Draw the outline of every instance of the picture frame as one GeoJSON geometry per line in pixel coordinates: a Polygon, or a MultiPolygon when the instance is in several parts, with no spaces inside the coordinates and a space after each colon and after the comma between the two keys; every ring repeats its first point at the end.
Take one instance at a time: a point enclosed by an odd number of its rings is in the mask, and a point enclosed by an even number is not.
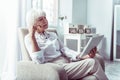
{"type": "Polygon", "coordinates": [[[69,29],[69,33],[76,34],[77,32],[77,28],[73,27],[72,27],[70,28],[69,29]]]}
{"type": "Polygon", "coordinates": [[[85,33],[90,34],[91,32],[91,28],[85,28],[85,33]]]}
{"type": "Polygon", "coordinates": [[[84,31],[84,26],[86,25],[77,25],[78,29],[78,33],[81,34],[82,34],[86,31],[84,31]]]}

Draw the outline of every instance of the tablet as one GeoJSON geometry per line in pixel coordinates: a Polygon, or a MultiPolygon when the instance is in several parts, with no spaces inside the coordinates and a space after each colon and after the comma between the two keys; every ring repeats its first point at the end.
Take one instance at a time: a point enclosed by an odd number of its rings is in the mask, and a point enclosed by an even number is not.
{"type": "Polygon", "coordinates": [[[92,48],[97,47],[100,42],[104,36],[105,35],[99,35],[91,37],[86,45],[83,50],[80,54],[80,58],[81,57],[89,53],[91,49],[94,49],[92,48]]]}

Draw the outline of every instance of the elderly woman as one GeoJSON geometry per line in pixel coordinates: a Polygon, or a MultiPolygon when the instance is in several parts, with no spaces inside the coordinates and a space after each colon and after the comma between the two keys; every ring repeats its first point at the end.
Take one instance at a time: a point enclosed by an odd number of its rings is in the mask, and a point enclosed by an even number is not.
{"type": "Polygon", "coordinates": [[[69,79],[79,79],[89,75],[92,75],[96,77],[96,80],[108,80],[101,66],[98,61],[94,59],[97,49],[95,48],[90,51],[89,55],[85,55],[83,58],[79,57],[79,53],[75,52],[76,51],[71,50],[63,45],[63,44],[55,33],[51,32],[47,32],[46,30],[48,27],[48,21],[46,17],[46,15],[44,11],[32,9],[27,14],[26,21],[29,28],[29,33],[26,37],[25,35],[25,44],[28,51],[31,57],[34,62],[39,64],[50,63],[54,63],[56,65],[60,66],[65,69],[67,75],[69,79]]]}

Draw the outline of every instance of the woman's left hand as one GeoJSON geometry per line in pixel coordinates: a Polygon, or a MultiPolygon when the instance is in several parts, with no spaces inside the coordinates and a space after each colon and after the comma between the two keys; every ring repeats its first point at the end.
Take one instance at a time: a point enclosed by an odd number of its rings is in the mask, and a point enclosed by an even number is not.
{"type": "Polygon", "coordinates": [[[92,58],[94,58],[97,51],[97,47],[96,47],[92,49],[88,55],[92,58]]]}
{"type": "Polygon", "coordinates": [[[94,48],[86,55],[79,59],[85,59],[90,58],[94,58],[96,54],[97,50],[96,46],[95,48],[94,48]]]}

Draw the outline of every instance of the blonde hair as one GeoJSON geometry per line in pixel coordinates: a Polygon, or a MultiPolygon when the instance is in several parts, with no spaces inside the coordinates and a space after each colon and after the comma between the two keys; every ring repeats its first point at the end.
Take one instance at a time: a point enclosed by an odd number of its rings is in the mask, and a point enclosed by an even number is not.
{"type": "Polygon", "coordinates": [[[42,16],[46,16],[46,13],[44,11],[36,9],[31,9],[31,10],[27,12],[26,17],[26,24],[28,27],[32,27],[34,24],[36,20],[37,19],[42,16]]]}

